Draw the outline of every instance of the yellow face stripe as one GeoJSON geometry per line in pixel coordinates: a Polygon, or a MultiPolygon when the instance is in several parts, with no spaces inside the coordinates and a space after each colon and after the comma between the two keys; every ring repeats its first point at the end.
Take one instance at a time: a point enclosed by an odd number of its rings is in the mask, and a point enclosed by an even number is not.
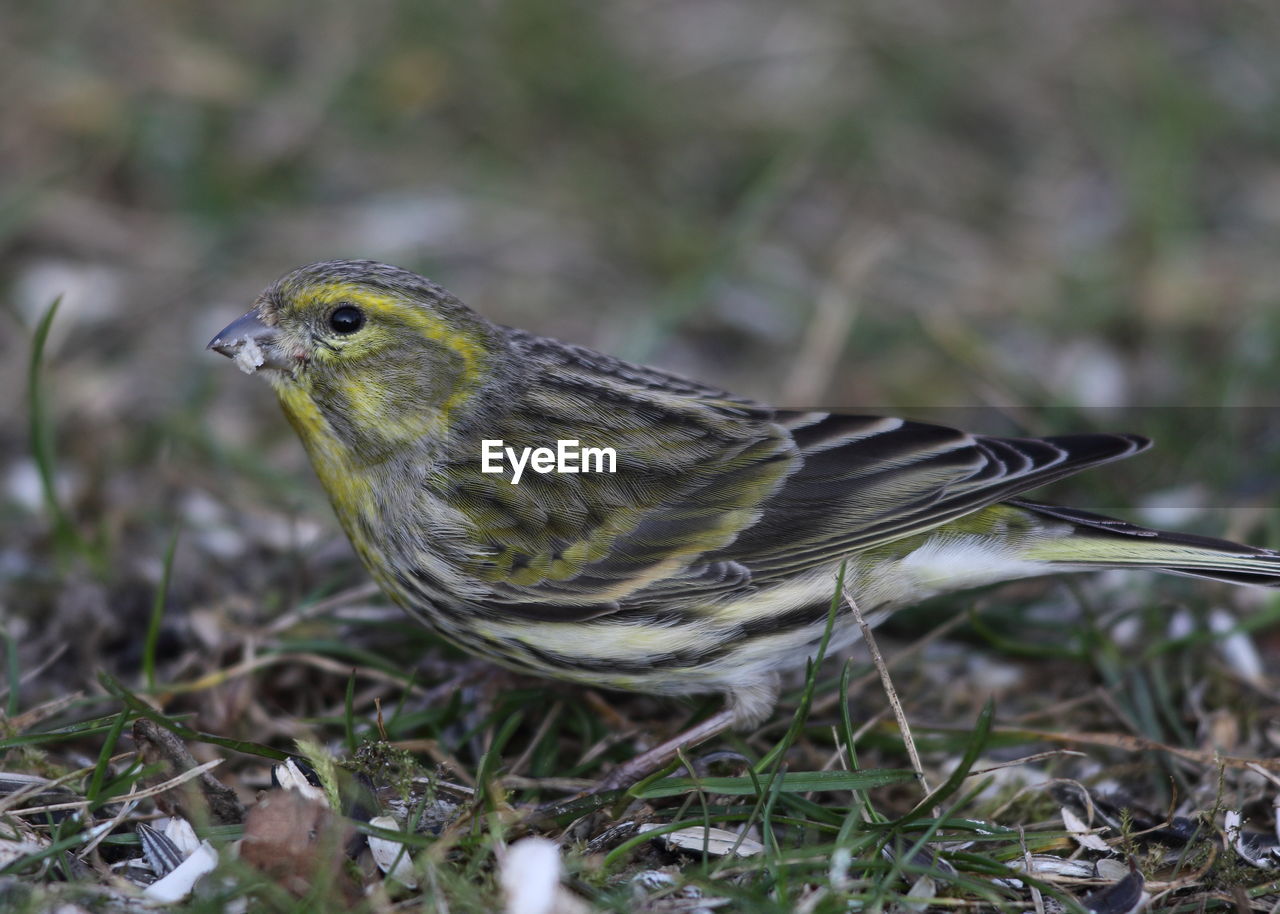
{"type": "MultiPolygon", "coordinates": [[[[349,302],[363,308],[370,318],[368,326],[376,328],[380,315],[388,324],[404,323],[422,337],[439,344],[459,357],[462,369],[457,389],[439,406],[436,421],[429,424],[438,428],[447,427],[449,413],[469,396],[474,382],[482,376],[486,351],[483,341],[440,315],[395,295],[383,294],[356,283],[346,282],[318,283],[308,288],[307,295],[313,304],[321,306],[349,302]]],[[[352,406],[370,420],[380,423],[389,437],[408,438],[424,434],[427,429],[423,424],[413,423],[397,429],[398,422],[388,424],[383,393],[353,379],[344,390],[352,406]]],[[[357,333],[348,344],[354,354],[364,348],[357,333]]]]}
{"type": "Polygon", "coordinates": [[[423,337],[439,343],[459,355],[465,365],[468,377],[479,365],[486,350],[481,342],[426,308],[418,307],[399,297],[378,294],[356,283],[323,283],[313,287],[311,296],[313,301],[319,304],[350,302],[358,305],[374,318],[380,315],[407,323],[423,337]]]}

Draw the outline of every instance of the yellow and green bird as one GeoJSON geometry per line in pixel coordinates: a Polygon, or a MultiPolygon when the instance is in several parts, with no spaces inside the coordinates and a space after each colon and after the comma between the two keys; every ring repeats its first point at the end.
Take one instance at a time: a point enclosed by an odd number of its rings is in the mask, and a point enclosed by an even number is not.
{"type": "MultiPolygon", "coordinates": [[[[412,272],[371,261],[332,261],[301,267],[269,286],[249,312],[219,333],[209,346],[271,382],[357,552],[380,586],[398,604],[465,650],[518,670],[605,687],[662,694],[723,693],[743,726],[767,717],[775,703],[779,671],[803,665],[822,639],[838,569],[846,564],[845,592],[870,619],[936,594],[1020,577],[1103,568],[1143,568],[1245,584],[1280,587],[1280,553],[1204,537],[1157,531],[1086,512],[1022,500],[1022,493],[1078,471],[1143,451],[1150,442],[1135,435],[1088,434],[1045,438],[996,438],[895,418],[775,409],[682,377],[487,321],[438,285],[412,272]],[[494,473],[484,454],[498,440],[514,454],[567,441],[616,452],[615,471],[555,472],[494,473]]],[[[833,650],[858,637],[846,611],[832,633],[833,650]]]]}

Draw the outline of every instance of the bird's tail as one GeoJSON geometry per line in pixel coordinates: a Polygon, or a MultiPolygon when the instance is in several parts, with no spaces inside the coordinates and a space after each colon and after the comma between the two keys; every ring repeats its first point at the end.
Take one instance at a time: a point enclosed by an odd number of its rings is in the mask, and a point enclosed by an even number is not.
{"type": "Polygon", "coordinates": [[[1029,549],[1027,557],[1083,568],[1094,567],[1145,568],[1170,573],[1241,584],[1280,588],[1280,551],[1248,546],[1225,540],[1180,533],[1159,531],[1088,512],[1018,500],[1014,505],[1040,516],[1070,523],[1077,529],[1073,535],[1043,541],[1029,549]]]}

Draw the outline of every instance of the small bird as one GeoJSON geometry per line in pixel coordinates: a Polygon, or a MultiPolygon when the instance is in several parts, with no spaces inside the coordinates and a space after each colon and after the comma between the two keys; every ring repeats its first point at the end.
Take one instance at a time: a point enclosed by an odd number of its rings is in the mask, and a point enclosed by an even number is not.
{"type": "MultiPolygon", "coordinates": [[[[463,649],[517,670],[602,687],[667,695],[722,693],[729,701],[725,719],[746,728],[768,717],[778,696],[779,671],[802,666],[823,638],[838,573],[844,565],[844,591],[870,621],[935,594],[1017,578],[1103,568],[1142,568],[1244,584],[1280,587],[1280,553],[1200,536],[1156,531],[1096,514],[1023,500],[1022,493],[1084,469],[1138,453],[1151,442],[1133,434],[1087,434],[1038,438],[989,437],[898,418],[772,408],[686,378],[487,321],[435,283],[410,271],[371,261],[330,261],[298,268],[267,288],[250,311],[222,331],[208,346],[270,381],[362,563],[392,600],[463,649]],[[563,461],[578,454],[614,454],[612,461],[563,461]]],[[[847,606],[835,620],[830,650],[839,650],[859,636],[847,606]]]]}

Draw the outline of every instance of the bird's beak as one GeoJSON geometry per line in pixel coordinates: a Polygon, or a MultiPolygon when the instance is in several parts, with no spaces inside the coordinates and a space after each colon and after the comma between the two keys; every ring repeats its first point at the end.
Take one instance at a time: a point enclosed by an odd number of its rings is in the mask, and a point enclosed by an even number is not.
{"type": "Polygon", "coordinates": [[[207,348],[233,359],[240,369],[250,374],[263,367],[285,370],[291,369],[294,365],[279,351],[277,330],[262,321],[258,309],[254,308],[227,326],[210,341],[207,348]]]}

